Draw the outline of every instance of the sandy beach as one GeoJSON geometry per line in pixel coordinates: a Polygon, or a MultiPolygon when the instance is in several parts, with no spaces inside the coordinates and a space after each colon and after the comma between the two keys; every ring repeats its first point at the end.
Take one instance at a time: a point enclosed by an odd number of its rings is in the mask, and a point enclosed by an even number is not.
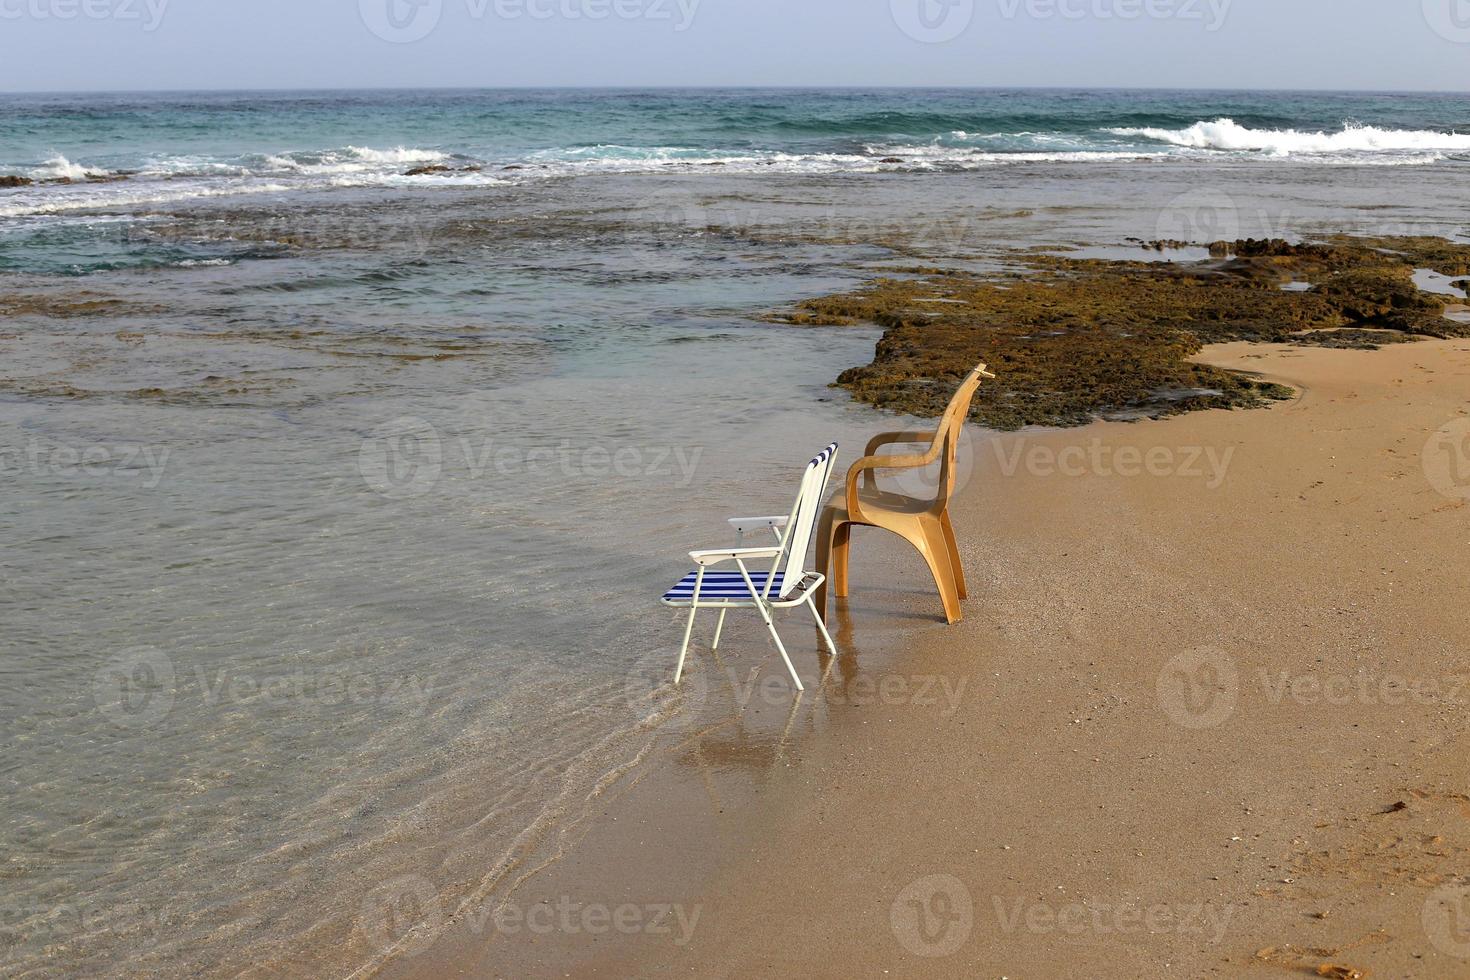
{"type": "MultiPolygon", "coordinates": [[[[161,91],[126,91],[211,19],[187,17],[112,78],[63,79],[90,60],[50,56],[0,100],[0,587],[0,731],[7,749],[0,837],[0,977],[1072,976],[1470,975],[1463,752],[1470,333],[1470,93],[1320,90],[1332,73],[1313,68],[1308,92],[1253,74],[1251,91],[1203,90],[1188,36],[1150,40],[1146,57],[1086,43],[1081,54],[1148,70],[1146,88],[1120,88],[1105,74],[1035,89],[970,53],[948,82],[933,63],[959,41],[926,45],[894,17],[894,3],[864,8],[873,49],[834,43],[832,18],[725,4],[699,36],[731,64],[727,83],[680,77],[634,89],[625,71],[585,87],[483,78],[426,87],[384,71],[384,53],[498,71],[503,59],[390,41],[347,7],[312,35],[275,22],[260,58],[227,38],[234,54],[269,69],[288,34],[330,53],[358,34],[372,88],[341,72],[228,86],[205,57],[161,91]],[[898,538],[857,533],[852,595],[833,610],[834,656],[799,610],[780,627],[807,688],[798,695],[758,616],[732,613],[716,656],[714,615],[701,617],[682,686],[673,685],[685,614],[659,601],[690,570],[689,550],[735,545],[727,517],[787,512],[799,465],[835,441],[838,482],[874,433],[929,425],[980,360],[995,372],[971,402],[954,511],[972,588],[963,624],[948,628],[925,564],[898,538]],[[777,86],[748,57],[797,26],[812,32],[794,66],[820,53],[862,73],[908,65],[905,79],[777,86]],[[1189,61],[1173,78],[1154,64],[1165,49],[1189,61]]],[[[1282,38],[1310,37],[1332,71],[1345,64],[1320,31],[1356,38],[1418,31],[1409,88],[1433,84],[1423,65],[1463,56],[1411,9],[1281,29],[1251,17],[1218,62],[1229,76],[1282,38]]],[[[971,42],[1009,46],[1010,29],[1086,30],[1029,20],[973,27],[971,42]]],[[[596,46],[650,69],[677,62],[601,34],[596,46]]],[[[468,24],[444,3],[439,42],[466,40],[468,24]]],[[[558,42],[541,61],[560,75],[570,48],[558,42]]]]}
{"type": "Polygon", "coordinates": [[[972,587],[963,624],[945,627],[919,560],[875,531],[855,538],[854,593],[837,608],[840,657],[819,661],[803,627],[797,664],[814,689],[795,702],[754,622],[738,624],[720,657],[693,656],[694,683],[730,687],[742,708],[729,720],[690,732],[632,784],[609,791],[605,809],[555,861],[491,909],[468,905],[381,970],[383,976],[910,976],[915,977],[1470,976],[1470,939],[1456,910],[1470,889],[1470,674],[1465,577],[1467,476],[1439,432],[1461,439],[1470,420],[1470,341],[1448,339],[1367,351],[1242,344],[1209,346],[1199,360],[1292,385],[1298,397],[1266,409],[1199,412],[1164,420],[977,437],[955,520],[972,587]]]}

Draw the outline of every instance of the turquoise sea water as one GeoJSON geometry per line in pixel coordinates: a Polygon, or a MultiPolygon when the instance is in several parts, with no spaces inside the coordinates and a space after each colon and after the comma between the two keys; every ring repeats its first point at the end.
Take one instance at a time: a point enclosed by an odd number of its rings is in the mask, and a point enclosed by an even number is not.
{"type": "Polygon", "coordinates": [[[1269,160],[1334,165],[1410,165],[1470,159],[1470,97],[1458,95],[901,90],[784,91],[780,90],[607,91],[556,91],[0,96],[0,173],[47,179],[127,174],[125,183],[0,195],[0,217],[43,214],[100,204],[157,203],[262,190],[366,186],[498,186],[573,174],[675,171],[703,167],[732,171],[815,174],[903,169],[941,172],[1050,161],[1096,163],[1143,159],[1185,159],[1211,165],[1269,160]],[[431,165],[482,170],[403,177],[406,170],[431,165]]]}
{"type": "Polygon", "coordinates": [[[505,165],[532,162],[608,169],[723,160],[855,168],[872,156],[910,155],[918,160],[955,166],[995,162],[996,154],[1157,154],[1212,151],[1218,154],[1323,155],[1325,160],[1397,161],[1470,153],[1470,97],[1459,95],[932,90],[528,91],[202,93],[198,94],[10,96],[0,99],[6,134],[0,168],[45,175],[46,161],[59,155],[83,167],[176,175],[297,174],[301,167],[360,174],[353,164],[415,162],[410,154],[397,160],[353,159],[347,150],[371,133],[375,149],[505,165]]]}
{"type": "MultiPolygon", "coordinates": [[[[0,172],[36,182],[0,191],[0,720],[7,752],[0,766],[0,972],[22,976],[117,975],[342,975],[391,953],[409,933],[384,926],[380,897],[393,883],[447,913],[470,894],[502,896],[563,849],[608,787],[702,725],[741,714],[705,656],[680,692],[669,687],[682,622],[655,600],[686,569],[688,549],[728,544],[724,517],[789,507],[793,468],[834,437],[849,459],[886,420],[827,387],[842,369],[869,360],[876,330],[786,328],[760,314],[923,261],[995,266],[1009,246],[1124,246],[1130,239],[1300,235],[1330,230],[1467,236],[1470,97],[1332,94],[750,90],[0,96],[0,172]]],[[[760,624],[731,622],[725,654],[739,670],[773,667],[760,624]]],[[[805,677],[819,676],[814,636],[792,624],[791,647],[805,677]]],[[[794,730],[820,729],[822,690],[813,682],[794,730]]]]}

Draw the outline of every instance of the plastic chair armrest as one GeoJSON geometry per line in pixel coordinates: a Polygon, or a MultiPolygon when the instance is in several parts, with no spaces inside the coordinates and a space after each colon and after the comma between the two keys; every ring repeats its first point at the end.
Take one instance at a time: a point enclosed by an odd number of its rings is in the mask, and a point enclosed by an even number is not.
{"type": "Polygon", "coordinates": [[[876,436],[868,442],[864,454],[865,458],[875,455],[877,450],[885,445],[896,443],[930,443],[939,435],[937,430],[930,431],[909,431],[883,433],[876,436]]]}
{"type": "Polygon", "coordinates": [[[848,473],[846,495],[849,516],[861,520],[862,511],[859,499],[859,483],[864,474],[874,470],[887,469],[912,469],[926,467],[939,457],[939,449],[931,447],[930,451],[922,454],[866,456],[853,464],[848,473]]]}

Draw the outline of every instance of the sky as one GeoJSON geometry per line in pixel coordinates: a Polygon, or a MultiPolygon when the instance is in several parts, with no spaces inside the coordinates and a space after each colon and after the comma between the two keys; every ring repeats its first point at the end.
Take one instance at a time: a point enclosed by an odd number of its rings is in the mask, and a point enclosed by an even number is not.
{"type": "Polygon", "coordinates": [[[0,0],[0,91],[553,86],[1006,86],[1426,90],[1470,90],[1470,0],[0,0]]]}

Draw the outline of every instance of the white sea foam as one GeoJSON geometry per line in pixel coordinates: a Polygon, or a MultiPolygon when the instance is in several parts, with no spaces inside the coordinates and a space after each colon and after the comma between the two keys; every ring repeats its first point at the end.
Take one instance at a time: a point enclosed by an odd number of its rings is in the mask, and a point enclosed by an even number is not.
{"type": "Polygon", "coordinates": [[[73,162],[61,154],[56,154],[47,160],[44,165],[33,173],[34,179],[61,179],[82,180],[92,177],[105,177],[110,173],[105,169],[89,167],[73,162]]]}
{"type": "Polygon", "coordinates": [[[280,155],[269,154],[264,156],[261,169],[270,172],[287,172],[300,170],[303,166],[292,158],[280,155]]]}
{"type": "Polygon", "coordinates": [[[251,169],[239,163],[223,161],[208,156],[192,155],[183,156],[156,156],[147,158],[139,169],[140,175],[153,177],[164,176],[170,177],[189,176],[246,176],[251,173],[251,169]]]}
{"type": "Polygon", "coordinates": [[[378,150],[362,147],[348,146],[344,152],[365,163],[383,165],[393,165],[420,164],[441,162],[451,159],[449,155],[440,151],[423,149],[398,147],[390,150],[378,150]]]}
{"type": "Polygon", "coordinates": [[[326,179],[326,184],[331,187],[354,188],[378,187],[417,188],[437,185],[447,187],[491,187],[519,183],[518,180],[471,171],[421,175],[412,177],[401,174],[363,174],[343,173],[330,176],[326,179]]]}
{"type": "Polygon", "coordinates": [[[101,185],[82,185],[62,189],[73,193],[38,196],[29,194],[0,198],[0,218],[8,218],[56,214],[85,209],[160,204],[193,199],[259,193],[272,193],[299,189],[292,185],[278,182],[242,181],[221,185],[201,182],[172,182],[165,184],[149,182],[135,182],[101,185]]]}
{"type": "Polygon", "coordinates": [[[56,155],[30,173],[37,181],[67,177],[78,183],[0,191],[0,218],[52,215],[78,210],[164,203],[195,198],[345,187],[425,188],[512,186],[544,178],[596,174],[702,173],[815,175],[868,174],[892,170],[958,172],[1025,164],[1127,165],[1131,162],[1206,159],[1234,166],[1265,159],[1316,165],[1420,166],[1470,154],[1470,133],[1386,129],[1350,123],[1337,132],[1250,129],[1224,117],[1178,129],[1109,127],[1091,137],[1057,132],[978,133],[955,130],[928,141],[898,140],[869,144],[847,151],[804,153],[671,145],[647,147],[610,144],[555,148],[499,159],[482,151],[483,160],[435,149],[400,146],[384,149],[351,145],[330,149],[223,156],[159,154],[141,161],[132,180],[94,185],[85,178],[109,176],[107,171],[56,155]],[[407,177],[405,169],[441,162],[455,167],[478,162],[486,168],[407,177]],[[500,164],[518,160],[522,169],[504,172],[500,164]]]}
{"type": "Polygon", "coordinates": [[[615,147],[582,148],[571,153],[548,151],[536,155],[532,174],[635,173],[682,171],[720,173],[764,173],[811,174],[872,173],[900,167],[919,170],[930,169],[962,170],[987,168],[1012,163],[1061,162],[1113,162],[1173,156],[1168,151],[1076,150],[1062,148],[1032,151],[1000,152],[937,144],[917,144],[865,145],[863,153],[741,153],[671,147],[647,149],[625,155],[615,147]],[[883,162],[898,157],[902,163],[883,162]]]}
{"type": "Polygon", "coordinates": [[[605,145],[541,151],[531,155],[529,163],[556,173],[637,173],[701,167],[720,168],[720,172],[837,173],[871,172],[893,166],[879,161],[896,156],[911,169],[963,170],[1024,163],[1108,163],[1148,160],[1222,158],[1218,151],[1234,151],[1237,158],[1294,158],[1316,164],[1421,165],[1440,161],[1456,153],[1470,151],[1470,134],[1389,130],[1349,123],[1338,133],[1319,133],[1291,130],[1252,130],[1225,118],[1179,130],[1148,128],[1109,128],[1107,140],[1075,133],[1032,131],[982,134],[956,130],[928,142],[866,143],[860,153],[833,152],[800,154],[674,146],[640,147],[605,145]]]}
{"type": "Polygon", "coordinates": [[[1184,129],[1136,128],[1110,128],[1105,131],[1115,136],[1139,137],[1191,149],[1233,151],[1260,151],[1275,156],[1290,156],[1300,154],[1339,154],[1397,152],[1413,151],[1423,160],[1424,151],[1470,151],[1470,134],[1446,133],[1428,130],[1392,130],[1349,122],[1338,132],[1315,132],[1292,129],[1280,130],[1272,129],[1258,130],[1243,126],[1228,118],[1200,122],[1184,129]]]}
{"type": "Polygon", "coordinates": [[[451,159],[450,155],[441,151],[400,147],[388,150],[349,146],[341,149],[295,152],[250,154],[233,163],[194,158],[182,158],[179,162],[189,164],[192,173],[218,172],[233,167],[254,174],[327,176],[339,174],[395,174],[402,167],[444,162],[451,159]]]}
{"type": "Polygon", "coordinates": [[[1168,151],[1146,151],[1070,148],[1081,144],[1059,136],[1054,141],[1038,137],[1032,141],[1043,146],[1049,142],[1059,142],[1062,146],[1005,152],[939,144],[905,145],[895,144],[866,146],[866,150],[873,157],[902,159],[909,164],[933,164],[956,167],[991,165],[1011,163],[1058,162],[1108,162],[1144,159],[1164,159],[1175,155],[1168,151]]]}

